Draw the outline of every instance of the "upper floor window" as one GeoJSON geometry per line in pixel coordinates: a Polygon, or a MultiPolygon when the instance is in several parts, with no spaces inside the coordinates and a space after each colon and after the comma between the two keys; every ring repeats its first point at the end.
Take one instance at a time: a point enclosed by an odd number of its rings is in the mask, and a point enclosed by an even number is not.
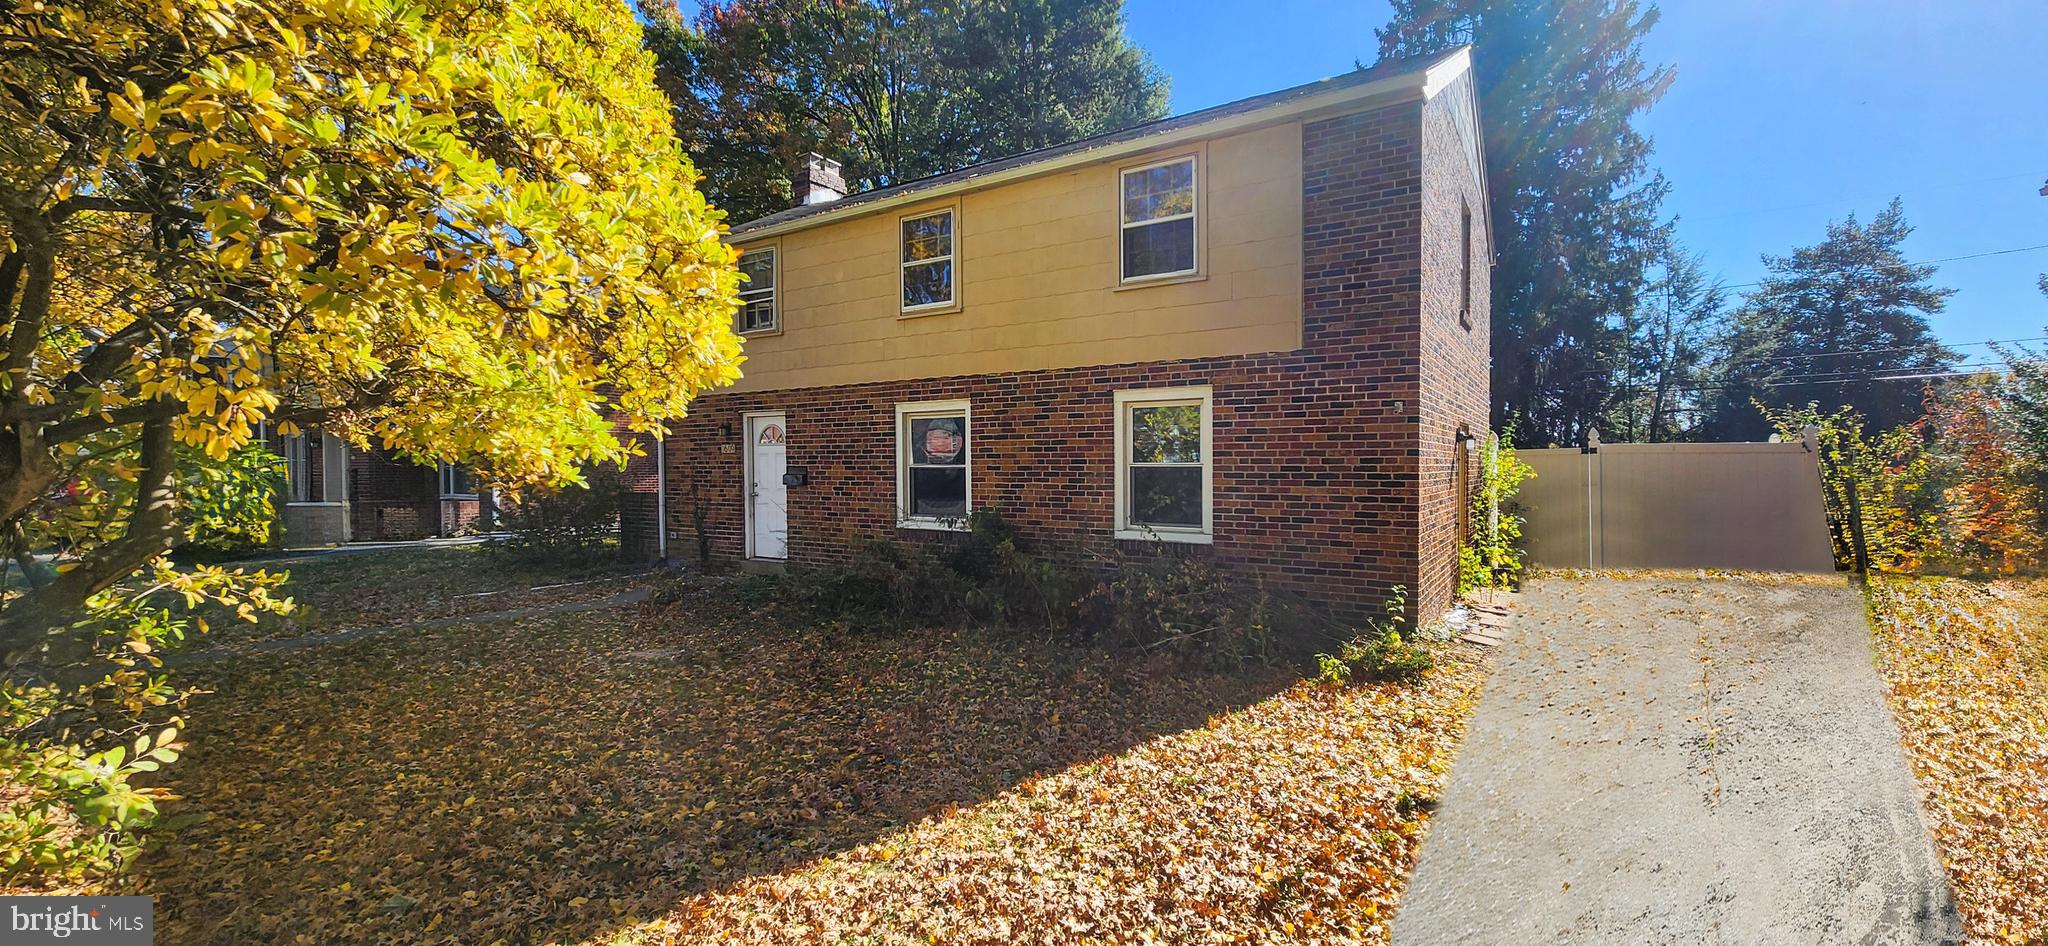
{"type": "Polygon", "coordinates": [[[955,297],[954,236],[954,211],[949,209],[902,219],[900,234],[902,309],[906,313],[952,306],[955,297]]]}
{"type": "Polygon", "coordinates": [[[1205,387],[1119,391],[1115,393],[1116,421],[1115,522],[1117,538],[1209,543],[1212,523],[1211,388],[1205,387]]]}
{"type": "Polygon", "coordinates": [[[1121,172],[1121,280],[1127,281],[1192,274],[1197,271],[1196,246],[1196,158],[1189,156],[1121,172]]]}
{"type": "Polygon", "coordinates": [[[739,271],[749,279],[740,289],[738,295],[741,306],[739,316],[739,331],[743,333],[775,331],[779,329],[776,286],[777,266],[777,250],[771,246],[744,251],[739,263],[739,271]]]}

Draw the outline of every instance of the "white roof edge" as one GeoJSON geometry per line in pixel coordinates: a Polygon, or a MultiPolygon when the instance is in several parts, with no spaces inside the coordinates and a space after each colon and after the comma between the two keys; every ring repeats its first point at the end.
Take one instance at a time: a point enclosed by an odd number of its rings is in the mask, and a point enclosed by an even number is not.
{"type": "Polygon", "coordinates": [[[1432,99],[1444,90],[1447,86],[1470,70],[1472,65],[1470,45],[1457,48],[1448,56],[1422,71],[1423,85],[1422,95],[1424,99],[1432,99]]]}
{"type": "Polygon", "coordinates": [[[1426,69],[1396,74],[1354,86],[1340,88],[1205,122],[1110,143],[953,182],[850,205],[839,212],[827,211],[748,231],[732,241],[739,245],[758,242],[827,223],[848,220],[900,206],[991,187],[1033,177],[1244,130],[1371,99],[1384,99],[1384,104],[1428,100],[1471,67],[1470,47],[1463,47],[1426,69]]]}

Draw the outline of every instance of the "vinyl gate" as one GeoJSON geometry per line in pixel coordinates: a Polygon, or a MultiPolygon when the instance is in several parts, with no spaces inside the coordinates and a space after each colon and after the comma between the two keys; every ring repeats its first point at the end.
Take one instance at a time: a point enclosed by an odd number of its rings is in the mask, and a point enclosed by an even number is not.
{"type": "Polygon", "coordinates": [[[1795,572],[1828,572],[1834,569],[1817,455],[1803,443],[1602,444],[1596,452],[1559,448],[1516,451],[1538,474],[1523,485],[1518,500],[1527,519],[1524,531],[1531,564],[1554,567],[1637,568],[1721,568],[1795,572]]]}

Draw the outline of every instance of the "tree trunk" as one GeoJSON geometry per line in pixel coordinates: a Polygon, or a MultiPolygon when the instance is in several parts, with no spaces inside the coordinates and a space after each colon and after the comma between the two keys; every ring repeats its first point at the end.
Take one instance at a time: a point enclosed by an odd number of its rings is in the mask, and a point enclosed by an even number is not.
{"type": "Polygon", "coordinates": [[[87,599],[129,575],[175,545],[182,533],[177,514],[177,476],[175,442],[169,418],[145,422],[139,444],[143,469],[138,476],[137,492],[125,535],[93,550],[88,557],[43,586],[12,602],[0,616],[0,651],[10,659],[38,644],[49,630],[73,618],[87,599]]]}

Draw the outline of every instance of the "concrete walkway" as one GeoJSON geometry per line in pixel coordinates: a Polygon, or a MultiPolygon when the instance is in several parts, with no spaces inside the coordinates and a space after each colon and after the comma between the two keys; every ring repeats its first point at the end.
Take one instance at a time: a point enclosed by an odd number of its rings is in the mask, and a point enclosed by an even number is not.
{"type": "Polygon", "coordinates": [[[1524,593],[1394,925],[1396,946],[1462,943],[1937,944],[1961,940],[1953,903],[1922,820],[1917,792],[1875,672],[1860,596],[1842,583],[1763,583],[1748,580],[1544,579],[1524,593]]]}

